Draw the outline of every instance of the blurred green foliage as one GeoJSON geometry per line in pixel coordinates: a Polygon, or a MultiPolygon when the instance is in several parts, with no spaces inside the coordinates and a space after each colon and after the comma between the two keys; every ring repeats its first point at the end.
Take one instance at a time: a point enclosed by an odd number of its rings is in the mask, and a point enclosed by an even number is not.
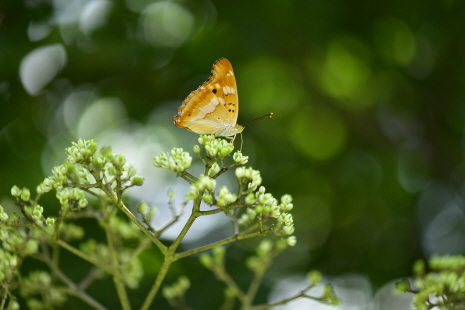
{"type": "MultiPolygon", "coordinates": [[[[61,163],[63,148],[79,138],[91,138],[125,153],[136,167],[166,148],[191,146],[197,135],[174,127],[171,120],[183,99],[208,77],[211,64],[220,57],[227,57],[233,65],[237,79],[240,104],[239,124],[273,111],[273,119],[248,125],[243,134],[243,152],[261,172],[267,189],[277,195],[288,193],[293,195],[297,245],[282,255],[274,274],[293,275],[317,269],[337,280],[353,273],[369,280],[370,288],[363,291],[369,300],[374,291],[394,279],[410,275],[414,260],[434,254],[463,254],[465,250],[464,183],[465,75],[464,4],[459,1],[402,1],[380,2],[358,1],[223,1],[73,0],[67,1],[37,0],[19,1],[5,0],[0,5],[0,205],[15,208],[8,192],[13,184],[34,188],[54,166],[61,163]]],[[[177,266],[179,273],[171,275],[173,283],[186,269],[198,273],[191,281],[203,284],[189,289],[187,299],[211,298],[215,310],[215,295],[222,292],[209,281],[211,275],[193,259],[177,266]]],[[[231,262],[241,261],[257,244],[245,242],[234,251],[231,262]]],[[[156,270],[154,257],[142,258],[150,277],[156,270]]],[[[156,173],[152,167],[137,171],[148,180],[156,173]]],[[[165,193],[169,184],[158,181],[156,188],[165,193]]],[[[261,292],[264,300],[269,292],[261,292]]]]}

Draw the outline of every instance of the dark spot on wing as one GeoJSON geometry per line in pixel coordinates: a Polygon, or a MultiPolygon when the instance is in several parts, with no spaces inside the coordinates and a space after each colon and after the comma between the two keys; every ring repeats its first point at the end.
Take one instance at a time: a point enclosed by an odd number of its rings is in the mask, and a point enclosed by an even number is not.
{"type": "Polygon", "coordinates": [[[215,95],[217,93],[217,89],[213,89],[212,91],[215,95]]]}

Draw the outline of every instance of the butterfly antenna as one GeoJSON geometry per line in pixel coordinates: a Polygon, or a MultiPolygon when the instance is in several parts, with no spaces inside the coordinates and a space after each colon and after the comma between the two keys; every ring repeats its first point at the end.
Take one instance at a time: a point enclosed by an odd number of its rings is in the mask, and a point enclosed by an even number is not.
{"type": "Polygon", "coordinates": [[[273,115],[273,113],[270,113],[268,114],[255,119],[248,121],[247,122],[243,124],[243,126],[252,122],[254,122],[260,120],[271,118],[273,115]]]}
{"type": "Polygon", "coordinates": [[[240,152],[242,152],[243,138],[242,133],[240,133],[241,139],[241,143],[240,152]]]}

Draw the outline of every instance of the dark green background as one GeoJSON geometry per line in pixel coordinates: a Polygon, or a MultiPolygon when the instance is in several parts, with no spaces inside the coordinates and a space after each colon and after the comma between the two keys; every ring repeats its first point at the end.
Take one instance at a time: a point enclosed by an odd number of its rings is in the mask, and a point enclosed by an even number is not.
{"type": "MultiPolygon", "coordinates": [[[[196,139],[196,134],[174,127],[171,119],[183,99],[208,77],[212,63],[220,57],[227,57],[233,65],[238,83],[240,106],[239,124],[273,111],[274,118],[249,125],[243,132],[243,153],[250,156],[253,167],[261,171],[267,191],[278,197],[286,193],[293,194],[295,207],[293,211],[298,243],[277,259],[279,267],[273,269],[260,298],[263,302],[274,280],[318,269],[333,280],[355,275],[372,283],[360,293],[368,298],[389,281],[411,275],[412,262],[434,254],[462,254],[465,242],[464,208],[465,50],[465,9],[460,1],[195,1],[157,2],[129,0],[125,1],[32,1],[3,1],[0,6],[0,205],[11,205],[9,191],[13,184],[34,188],[64,157],[63,149],[78,138],[95,138],[100,145],[117,141],[121,147],[128,138],[127,149],[119,149],[126,155],[138,145],[150,149],[145,165],[150,168],[150,158],[177,145],[190,150],[196,139]],[[20,74],[20,67],[27,55],[44,47],[53,52],[48,61],[26,66],[26,75],[44,86],[27,91],[20,74]],[[101,132],[115,132],[113,140],[99,139],[101,132]],[[138,138],[130,138],[137,130],[138,138]]],[[[179,263],[170,275],[169,283],[186,270],[194,285],[187,301],[198,309],[216,309],[222,294],[220,285],[193,258],[179,263]]],[[[240,264],[257,243],[245,242],[228,250],[232,271],[245,283],[248,278],[240,264]]],[[[143,283],[150,285],[159,258],[153,249],[143,257],[148,274],[143,283]]],[[[112,309],[115,296],[109,282],[104,294],[95,286],[92,293],[112,309]]],[[[163,172],[153,167],[138,173],[148,179],[163,172]]],[[[156,184],[158,192],[166,192],[171,180],[156,184]]],[[[146,285],[133,294],[143,296],[148,289],[146,285]]],[[[167,211],[166,205],[160,205],[160,212],[167,211]]]]}

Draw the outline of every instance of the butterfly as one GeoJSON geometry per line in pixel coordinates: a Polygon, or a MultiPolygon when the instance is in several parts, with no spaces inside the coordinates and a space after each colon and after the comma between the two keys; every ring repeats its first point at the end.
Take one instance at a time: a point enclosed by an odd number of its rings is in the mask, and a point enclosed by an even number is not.
{"type": "Polygon", "coordinates": [[[178,114],[173,119],[175,126],[189,130],[198,134],[211,134],[218,137],[234,138],[237,134],[242,132],[244,127],[237,123],[239,108],[237,87],[232,65],[226,58],[219,58],[213,65],[210,77],[195,90],[190,93],[178,109],[178,114]]]}

